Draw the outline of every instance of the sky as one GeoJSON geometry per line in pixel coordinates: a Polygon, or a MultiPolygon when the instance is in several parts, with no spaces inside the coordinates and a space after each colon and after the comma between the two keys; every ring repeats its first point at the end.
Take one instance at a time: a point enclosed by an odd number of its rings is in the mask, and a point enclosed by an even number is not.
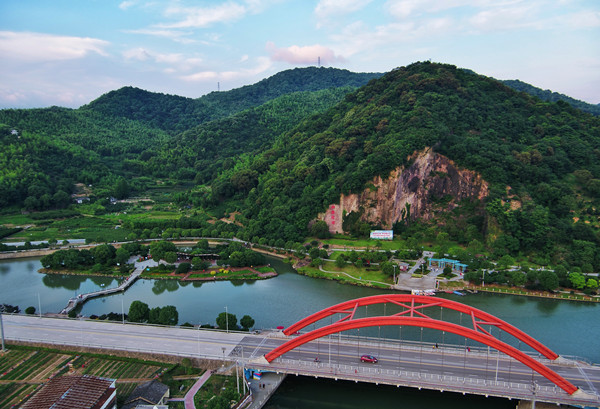
{"type": "Polygon", "coordinates": [[[594,104],[600,103],[600,0],[1,0],[0,8],[0,108],[27,108],[52,106],[79,107],[110,91],[126,86],[135,86],[150,91],[196,98],[213,91],[223,91],[255,83],[286,69],[319,65],[345,69],[356,72],[386,72],[398,67],[425,60],[452,64],[498,79],[517,79],[594,104]]]}

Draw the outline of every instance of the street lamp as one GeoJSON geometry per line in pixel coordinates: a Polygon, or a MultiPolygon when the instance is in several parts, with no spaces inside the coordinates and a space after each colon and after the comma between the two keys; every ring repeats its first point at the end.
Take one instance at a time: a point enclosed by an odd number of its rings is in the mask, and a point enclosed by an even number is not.
{"type": "Polygon", "coordinates": [[[226,333],[228,333],[228,308],[229,307],[225,306],[226,318],[226,333]]]}
{"type": "Polygon", "coordinates": [[[1,345],[2,347],[1,352],[4,352],[5,350],[5,346],[4,335],[2,317],[2,311],[0,311],[0,329],[1,345]]]}

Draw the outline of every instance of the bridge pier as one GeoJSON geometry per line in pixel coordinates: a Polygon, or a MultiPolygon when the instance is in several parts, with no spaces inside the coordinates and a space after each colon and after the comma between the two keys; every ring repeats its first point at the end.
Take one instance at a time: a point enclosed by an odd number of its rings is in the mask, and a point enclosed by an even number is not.
{"type": "Polygon", "coordinates": [[[287,375],[285,373],[269,372],[264,372],[260,380],[253,380],[249,381],[252,398],[252,403],[245,409],[261,409],[278,388],[281,384],[287,375]]]}

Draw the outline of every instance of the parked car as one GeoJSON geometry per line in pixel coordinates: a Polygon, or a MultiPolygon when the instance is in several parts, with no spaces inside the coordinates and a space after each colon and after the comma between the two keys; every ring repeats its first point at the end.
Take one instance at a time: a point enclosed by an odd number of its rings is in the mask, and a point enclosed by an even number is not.
{"type": "Polygon", "coordinates": [[[360,359],[362,361],[360,362],[377,363],[378,361],[379,360],[375,357],[371,355],[362,355],[360,359]]]}

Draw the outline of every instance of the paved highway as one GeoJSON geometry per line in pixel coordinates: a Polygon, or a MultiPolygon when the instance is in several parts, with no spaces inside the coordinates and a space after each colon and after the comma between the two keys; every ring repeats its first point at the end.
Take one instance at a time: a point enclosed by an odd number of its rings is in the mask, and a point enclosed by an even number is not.
{"type": "MultiPolygon", "coordinates": [[[[333,377],[342,372],[357,374],[355,379],[372,381],[392,376],[424,376],[433,379],[441,375],[451,379],[465,379],[483,385],[498,383],[517,384],[526,389],[535,384],[546,391],[555,390],[555,394],[563,393],[550,382],[522,364],[494,350],[472,349],[468,352],[465,348],[445,346],[438,348],[397,341],[380,342],[363,339],[351,341],[332,335],[330,339],[321,339],[296,348],[273,362],[275,366],[293,368],[287,372],[312,373],[333,377]],[[377,364],[361,363],[360,356],[364,354],[375,355],[379,360],[377,364]],[[317,356],[320,362],[314,362],[317,356]]],[[[280,332],[266,332],[254,335],[243,333],[163,327],[144,325],[110,323],[99,321],[71,320],[19,315],[3,315],[4,330],[6,339],[64,345],[123,350],[213,359],[234,359],[251,363],[287,340],[280,332]]],[[[597,395],[600,390],[600,367],[573,361],[559,362],[541,361],[585,392],[597,395]]]]}
{"type": "MultiPolygon", "coordinates": [[[[488,381],[529,384],[535,381],[537,385],[554,387],[553,383],[517,361],[495,350],[475,349],[468,351],[464,348],[454,347],[432,348],[432,346],[422,347],[412,344],[393,342],[347,342],[332,335],[331,342],[325,339],[308,343],[285,354],[283,359],[313,362],[317,356],[322,367],[343,365],[358,368],[377,368],[377,370],[394,370],[480,379],[488,381]],[[360,356],[365,354],[375,355],[379,360],[376,364],[360,362],[360,356]]],[[[597,394],[600,389],[600,367],[572,361],[558,363],[544,359],[538,359],[570,382],[584,390],[597,394]]],[[[244,354],[245,358],[254,358],[265,354],[282,343],[286,339],[246,337],[242,340],[239,347],[233,351],[233,356],[244,354]]]]}

